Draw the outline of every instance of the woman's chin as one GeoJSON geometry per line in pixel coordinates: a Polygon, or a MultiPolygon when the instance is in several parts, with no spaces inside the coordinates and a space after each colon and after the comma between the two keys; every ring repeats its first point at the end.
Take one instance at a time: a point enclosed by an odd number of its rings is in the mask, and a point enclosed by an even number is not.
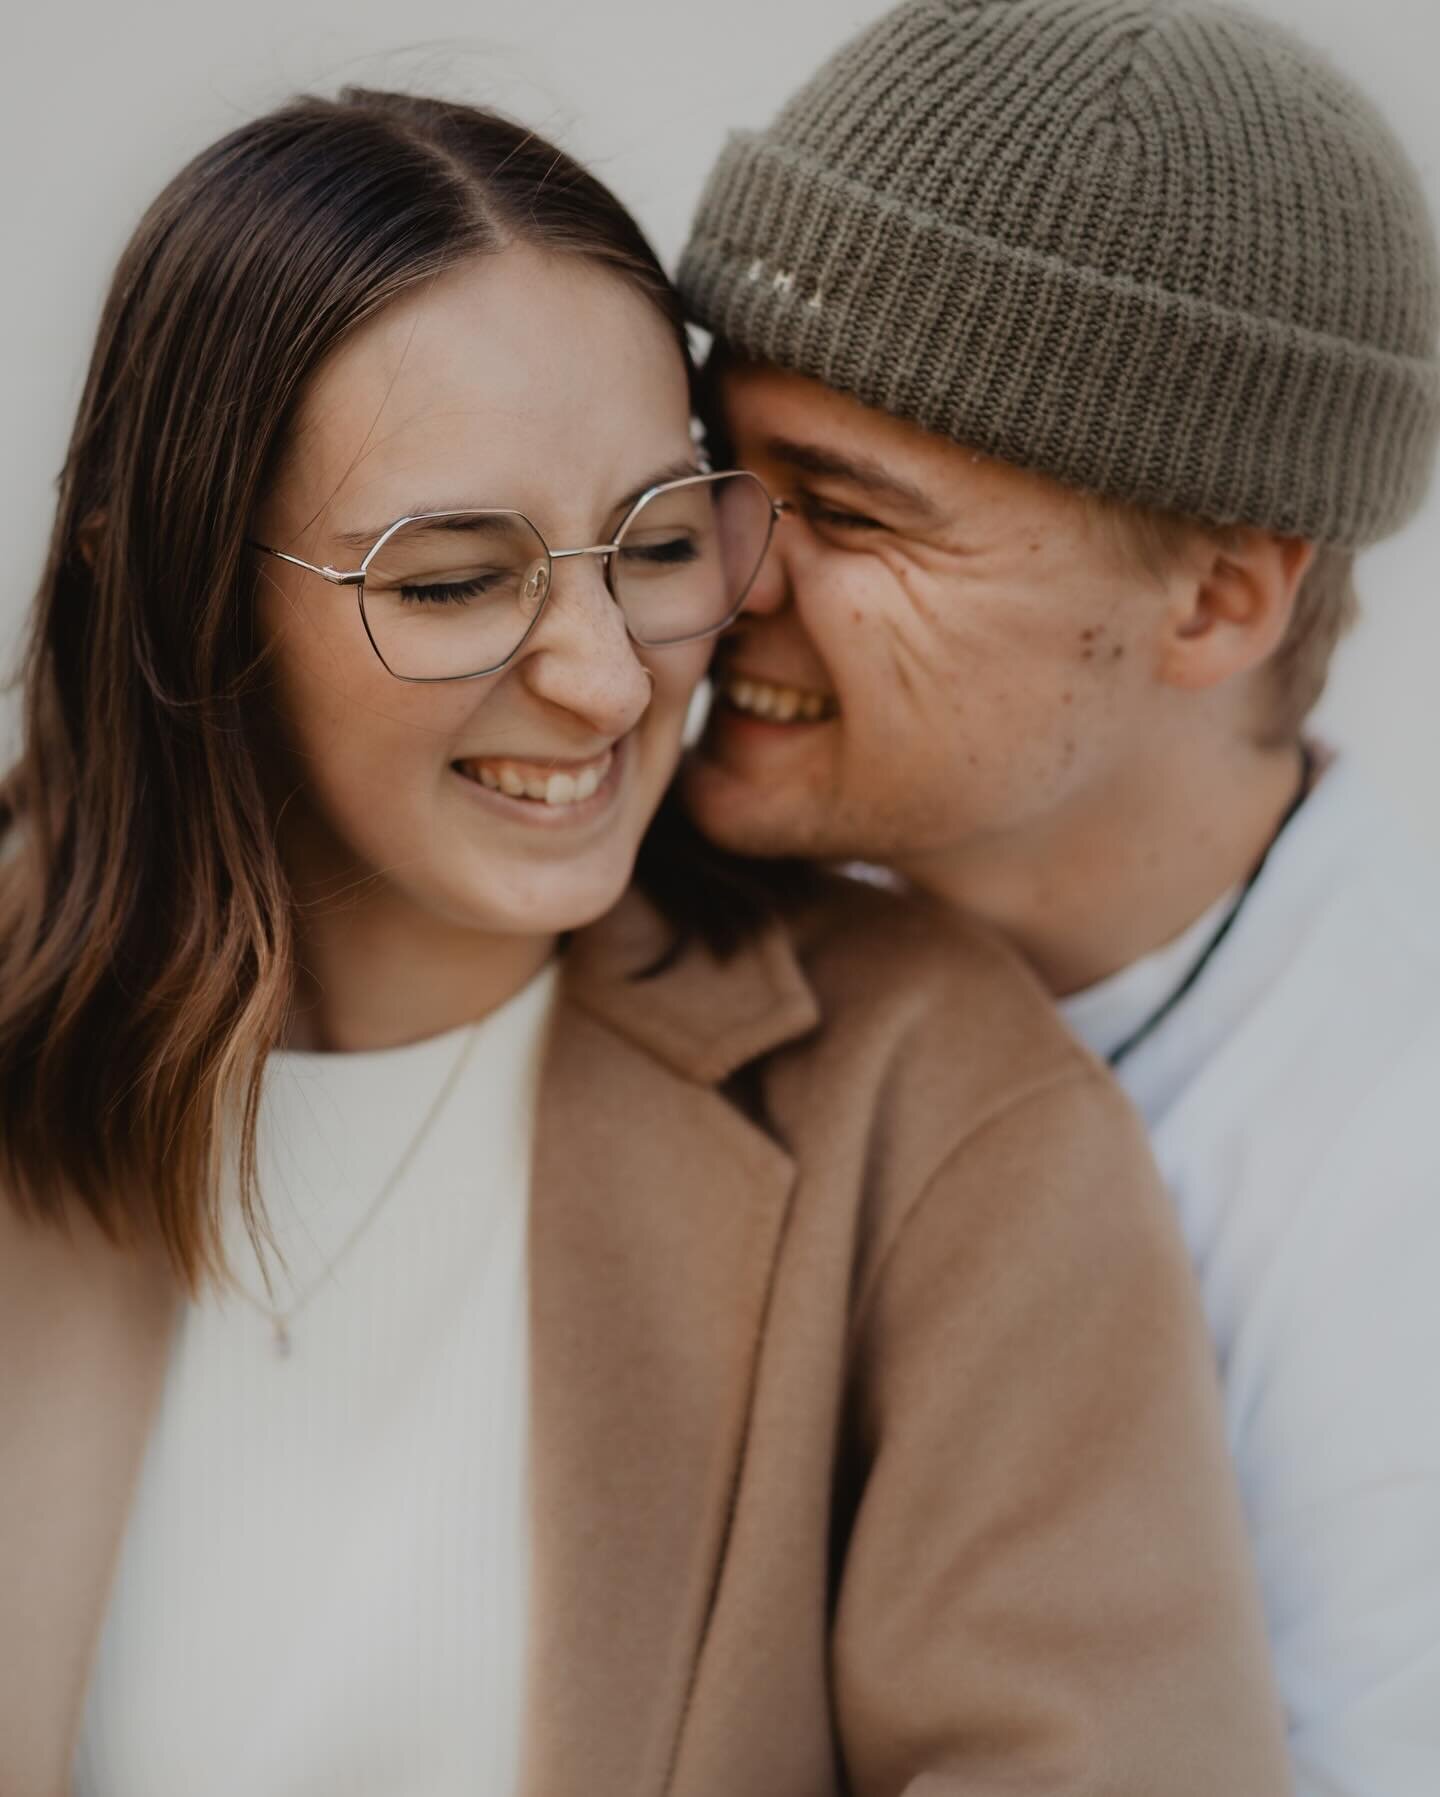
{"type": "Polygon", "coordinates": [[[510,936],[550,937],[577,931],[598,920],[615,907],[629,885],[634,863],[634,851],[603,866],[546,869],[547,877],[498,894],[491,883],[487,892],[471,892],[462,908],[465,921],[479,932],[510,936]]]}

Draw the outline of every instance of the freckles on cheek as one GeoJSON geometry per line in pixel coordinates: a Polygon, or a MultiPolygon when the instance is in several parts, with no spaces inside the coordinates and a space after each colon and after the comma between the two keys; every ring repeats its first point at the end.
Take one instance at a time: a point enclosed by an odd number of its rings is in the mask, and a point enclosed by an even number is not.
{"type": "Polygon", "coordinates": [[[305,778],[367,835],[377,829],[390,831],[422,805],[448,772],[446,717],[430,692],[398,686],[376,665],[383,685],[352,675],[347,682],[309,681],[290,694],[291,735],[306,762],[305,778]]]}
{"type": "Polygon", "coordinates": [[[342,657],[336,656],[333,646],[310,637],[298,644],[293,633],[281,644],[281,653],[272,665],[275,690],[289,740],[314,754],[356,728],[357,708],[356,678],[342,657]]]}

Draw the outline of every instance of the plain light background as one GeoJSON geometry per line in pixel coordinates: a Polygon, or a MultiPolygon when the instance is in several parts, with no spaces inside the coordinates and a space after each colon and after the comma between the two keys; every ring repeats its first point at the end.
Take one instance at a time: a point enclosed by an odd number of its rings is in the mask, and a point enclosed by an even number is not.
{"type": "MultiPolygon", "coordinates": [[[[9,671],[48,530],[53,492],[103,293],[116,258],[144,206],[185,159],[216,136],[303,87],[329,91],[347,81],[445,91],[499,106],[550,135],[595,168],[634,210],[672,265],[702,181],[729,128],[764,123],[790,90],[854,29],[886,9],[874,0],[529,0],[522,6],[475,0],[262,0],[224,7],[194,0],[136,0],[128,5],[31,3],[7,27],[5,96],[0,112],[10,256],[4,294],[0,539],[6,546],[0,595],[0,655],[9,671]]],[[[1368,553],[1360,565],[1366,620],[1342,652],[1321,717],[1326,732],[1367,763],[1437,851],[1440,847],[1440,613],[1440,493],[1403,535],[1368,553]]],[[[1260,11],[1305,33],[1373,94],[1406,143],[1440,215],[1440,110],[1434,94],[1440,59],[1440,9],[1430,0],[1261,0],[1260,11]]],[[[13,697],[0,710],[6,757],[16,730],[13,697]]]]}

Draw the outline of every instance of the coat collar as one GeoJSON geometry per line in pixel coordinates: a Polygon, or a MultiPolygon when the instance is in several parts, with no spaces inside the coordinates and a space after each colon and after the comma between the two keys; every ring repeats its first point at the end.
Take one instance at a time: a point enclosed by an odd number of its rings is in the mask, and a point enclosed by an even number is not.
{"type": "Polygon", "coordinates": [[[646,973],[666,959],[674,932],[645,898],[633,890],[610,915],[576,935],[567,951],[564,984],[570,998],[616,1034],[688,1080],[718,1086],[748,1062],[812,1031],[821,1020],[817,1000],[799,965],[790,933],[775,919],[766,923],[722,963],[694,940],[652,978],[646,973]]]}

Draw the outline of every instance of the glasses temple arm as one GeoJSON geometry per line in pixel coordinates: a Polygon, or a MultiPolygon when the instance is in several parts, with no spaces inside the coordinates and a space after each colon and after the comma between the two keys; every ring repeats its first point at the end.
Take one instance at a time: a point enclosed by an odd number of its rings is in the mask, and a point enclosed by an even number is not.
{"type": "Polygon", "coordinates": [[[355,586],[364,583],[364,570],[342,572],[328,566],[319,566],[265,544],[255,539],[247,539],[249,546],[257,550],[322,577],[334,584],[344,586],[355,586]]]}

